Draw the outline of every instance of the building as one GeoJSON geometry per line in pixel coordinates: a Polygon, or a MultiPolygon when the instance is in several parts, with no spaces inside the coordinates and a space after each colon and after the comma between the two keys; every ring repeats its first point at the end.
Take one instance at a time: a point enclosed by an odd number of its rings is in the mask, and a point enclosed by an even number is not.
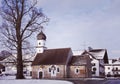
{"type": "Polygon", "coordinates": [[[107,50],[105,49],[93,49],[86,51],[86,50],[81,54],[85,55],[89,55],[91,59],[92,67],[91,71],[92,69],[92,77],[104,77],[105,75],[105,69],[104,64],[108,64],[108,57],[107,50]]]}
{"type": "MultiPolygon", "coordinates": [[[[16,54],[10,54],[10,55],[5,57],[3,56],[0,57],[0,63],[5,67],[4,70],[1,71],[4,73],[1,74],[10,75],[16,75],[17,71],[16,64],[17,62],[16,58],[17,60],[17,58],[16,54]],[[4,58],[3,59],[3,57],[4,57],[4,58]],[[5,72],[3,72],[3,71],[4,71],[5,72]]],[[[24,75],[31,75],[32,67],[31,69],[32,59],[31,60],[32,56],[31,58],[29,54],[28,57],[26,54],[24,57],[23,55],[23,65],[24,65],[23,69],[24,75]]]]}
{"type": "Polygon", "coordinates": [[[2,62],[12,54],[7,51],[4,50],[0,52],[0,74],[4,74],[6,71],[6,67],[5,63],[2,62]]]}
{"type": "Polygon", "coordinates": [[[91,76],[91,69],[92,65],[91,67],[91,61],[89,56],[87,55],[77,55],[79,56],[75,55],[77,56],[72,56],[72,58],[69,64],[69,70],[68,77],[73,78],[87,78],[85,77],[90,78],[91,76]]]}
{"type": "Polygon", "coordinates": [[[44,53],[39,53],[37,54],[35,59],[34,60],[32,64],[32,71],[33,69],[32,73],[32,77],[35,78],[65,78],[67,75],[67,68],[70,57],[71,59],[72,53],[72,52],[70,48],[64,48],[60,49],[49,49],[44,51],[44,53]]]}
{"type": "Polygon", "coordinates": [[[7,57],[0,62],[5,66],[5,70],[4,74],[7,75],[15,75],[17,71],[16,70],[16,58],[13,56],[11,55],[7,57]]]}
{"type": "Polygon", "coordinates": [[[108,77],[120,77],[120,59],[109,59],[109,64],[105,64],[105,76],[108,77]]]}
{"type": "Polygon", "coordinates": [[[73,56],[73,54],[71,48],[65,48],[51,49],[47,49],[45,46],[46,39],[46,35],[41,31],[37,36],[37,53],[35,58],[32,64],[32,78],[60,78],[60,79],[63,78],[72,78],[77,77],[75,78],[86,77],[91,77],[91,67],[90,63],[91,64],[89,56],[85,55],[73,56]]]}

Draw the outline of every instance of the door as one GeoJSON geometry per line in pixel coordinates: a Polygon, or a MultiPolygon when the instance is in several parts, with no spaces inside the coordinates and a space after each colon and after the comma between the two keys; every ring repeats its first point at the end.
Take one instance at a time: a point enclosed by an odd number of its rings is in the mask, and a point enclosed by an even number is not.
{"type": "Polygon", "coordinates": [[[39,72],[39,79],[42,79],[43,75],[43,72],[39,72]]]}

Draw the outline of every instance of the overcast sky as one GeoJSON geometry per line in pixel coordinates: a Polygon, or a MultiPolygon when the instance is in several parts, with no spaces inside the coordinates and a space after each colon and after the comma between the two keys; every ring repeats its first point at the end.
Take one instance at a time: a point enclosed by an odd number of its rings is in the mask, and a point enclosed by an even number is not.
{"type": "Polygon", "coordinates": [[[97,49],[101,48],[109,50],[108,51],[109,58],[116,58],[120,57],[120,37],[119,39],[120,33],[120,0],[38,0],[38,5],[48,17],[49,19],[50,17],[50,21],[46,27],[45,25],[45,29],[44,31],[47,37],[47,41],[46,46],[48,48],[60,48],[71,47],[73,51],[74,50],[82,50],[85,48],[87,49],[88,46],[92,46],[90,47],[97,49]],[[85,44],[87,46],[82,46],[85,44]]]}
{"type": "Polygon", "coordinates": [[[120,37],[119,39],[120,33],[120,0],[37,0],[39,1],[39,5],[43,10],[43,11],[50,19],[50,21],[46,27],[45,25],[45,32],[47,36],[47,45],[45,45],[49,48],[57,48],[70,47],[74,50],[80,50],[84,49],[84,46],[82,45],[86,44],[86,49],[89,45],[90,46],[93,48],[100,48],[107,49],[108,51],[109,58],[115,58],[120,57],[120,37]]]}

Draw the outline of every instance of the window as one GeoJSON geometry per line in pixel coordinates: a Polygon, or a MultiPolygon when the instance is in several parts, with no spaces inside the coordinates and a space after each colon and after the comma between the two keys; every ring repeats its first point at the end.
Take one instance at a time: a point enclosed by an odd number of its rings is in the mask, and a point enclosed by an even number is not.
{"type": "Polygon", "coordinates": [[[96,74],[97,73],[93,71],[92,74],[96,74]]]}
{"type": "Polygon", "coordinates": [[[40,45],[41,45],[40,41],[39,44],[40,45]]]}
{"type": "Polygon", "coordinates": [[[95,66],[95,63],[92,63],[92,66],[95,66]]]}
{"type": "Polygon", "coordinates": [[[32,76],[32,71],[30,71],[30,76],[32,76]]]}
{"type": "Polygon", "coordinates": [[[75,73],[79,73],[79,69],[77,69],[76,68],[75,73]]]}
{"type": "Polygon", "coordinates": [[[51,72],[51,69],[49,67],[49,72],[51,72]]]}
{"type": "Polygon", "coordinates": [[[95,66],[93,69],[94,73],[96,70],[95,66]]]}
{"type": "Polygon", "coordinates": [[[57,72],[61,71],[59,69],[59,68],[57,68],[57,72]]]}
{"type": "Polygon", "coordinates": [[[38,51],[41,52],[41,50],[38,51]]]}
{"type": "Polygon", "coordinates": [[[108,71],[110,68],[111,67],[108,67],[108,71]]]}
{"type": "Polygon", "coordinates": [[[5,68],[1,71],[5,72],[5,68]]]}
{"type": "Polygon", "coordinates": [[[108,71],[107,77],[111,77],[111,73],[109,72],[108,71]]]}
{"type": "Polygon", "coordinates": [[[118,67],[116,67],[116,70],[118,70],[118,67]]]}
{"type": "Polygon", "coordinates": [[[107,73],[110,74],[110,72],[107,73]]]}

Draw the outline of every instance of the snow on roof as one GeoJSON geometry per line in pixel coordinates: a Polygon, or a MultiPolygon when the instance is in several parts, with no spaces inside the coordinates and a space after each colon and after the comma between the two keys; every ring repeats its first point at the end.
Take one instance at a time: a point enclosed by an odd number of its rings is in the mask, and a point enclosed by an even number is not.
{"type": "Polygon", "coordinates": [[[118,60],[114,62],[113,65],[116,64],[120,64],[120,60],[118,60]]]}
{"type": "Polygon", "coordinates": [[[76,56],[80,55],[85,51],[81,50],[74,50],[72,51],[74,56],[76,56]]]}
{"type": "Polygon", "coordinates": [[[106,51],[105,49],[94,49],[88,52],[93,55],[96,59],[103,59],[106,51]]]}

